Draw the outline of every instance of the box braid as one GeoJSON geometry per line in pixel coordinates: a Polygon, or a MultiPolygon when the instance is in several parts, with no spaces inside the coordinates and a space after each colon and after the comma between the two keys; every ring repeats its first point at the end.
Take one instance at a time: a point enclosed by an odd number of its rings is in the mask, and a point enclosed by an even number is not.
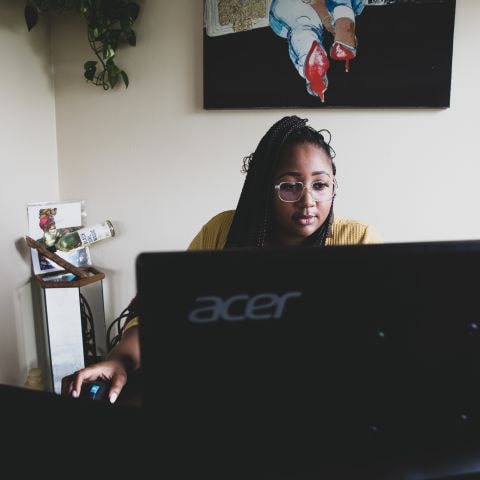
{"type": "MultiPolygon", "coordinates": [[[[335,176],[336,169],[333,159],[335,154],[332,148],[322,135],[322,131],[318,131],[307,125],[308,119],[302,119],[296,116],[286,116],[274,124],[262,138],[254,153],[244,159],[243,171],[247,174],[238,203],[226,243],[225,248],[254,247],[263,248],[271,222],[272,200],[272,188],[275,172],[283,149],[302,143],[310,143],[324,150],[332,162],[332,168],[335,176]]],[[[326,221],[310,238],[309,245],[323,246],[330,231],[333,220],[333,203],[326,221]]]]}

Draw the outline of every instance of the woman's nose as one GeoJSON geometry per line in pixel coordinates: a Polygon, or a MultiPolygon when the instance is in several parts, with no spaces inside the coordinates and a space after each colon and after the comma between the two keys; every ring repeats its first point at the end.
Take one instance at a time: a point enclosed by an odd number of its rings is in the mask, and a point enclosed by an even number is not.
{"type": "Polygon", "coordinates": [[[316,202],[315,201],[309,188],[305,187],[303,191],[302,195],[299,201],[302,205],[307,206],[314,206],[316,202]]]}

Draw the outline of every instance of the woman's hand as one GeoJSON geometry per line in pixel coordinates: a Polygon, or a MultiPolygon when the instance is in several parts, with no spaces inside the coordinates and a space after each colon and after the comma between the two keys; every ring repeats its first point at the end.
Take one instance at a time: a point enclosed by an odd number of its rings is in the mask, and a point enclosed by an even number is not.
{"type": "Polygon", "coordinates": [[[114,403],[125,385],[127,381],[127,372],[123,362],[117,359],[110,359],[82,369],[70,375],[63,378],[61,391],[62,395],[69,395],[78,398],[80,395],[81,389],[84,382],[91,382],[100,379],[110,382],[110,388],[108,393],[109,403],[114,403]]]}
{"type": "Polygon", "coordinates": [[[62,379],[62,387],[61,391],[62,395],[70,395],[76,398],[80,396],[81,389],[84,382],[89,382],[101,379],[111,383],[108,396],[111,403],[115,402],[127,381],[128,373],[136,371],[140,366],[140,355],[139,332],[138,326],[133,326],[124,332],[120,341],[111,351],[106,360],[82,369],[62,379]]]}

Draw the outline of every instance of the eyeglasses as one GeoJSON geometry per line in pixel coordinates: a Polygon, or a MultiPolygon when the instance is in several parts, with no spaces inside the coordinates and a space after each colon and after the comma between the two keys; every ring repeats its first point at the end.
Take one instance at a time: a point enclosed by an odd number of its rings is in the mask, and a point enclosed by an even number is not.
{"type": "Polygon", "coordinates": [[[307,189],[315,202],[325,202],[335,197],[337,186],[336,180],[331,178],[328,174],[325,174],[325,178],[315,181],[308,188],[302,181],[292,182],[281,182],[274,187],[277,192],[279,199],[284,202],[297,202],[302,198],[305,189],[307,189]]]}

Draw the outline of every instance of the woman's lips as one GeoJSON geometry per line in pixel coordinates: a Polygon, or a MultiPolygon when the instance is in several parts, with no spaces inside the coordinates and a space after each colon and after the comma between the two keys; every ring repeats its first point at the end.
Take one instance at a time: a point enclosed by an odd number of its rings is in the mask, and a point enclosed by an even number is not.
{"type": "Polygon", "coordinates": [[[316,217],[315,215],[297,215],[295,216],[294,217],[294,221],[300,225],[305,226],[311,225],[315,221],[316,217]]]}

